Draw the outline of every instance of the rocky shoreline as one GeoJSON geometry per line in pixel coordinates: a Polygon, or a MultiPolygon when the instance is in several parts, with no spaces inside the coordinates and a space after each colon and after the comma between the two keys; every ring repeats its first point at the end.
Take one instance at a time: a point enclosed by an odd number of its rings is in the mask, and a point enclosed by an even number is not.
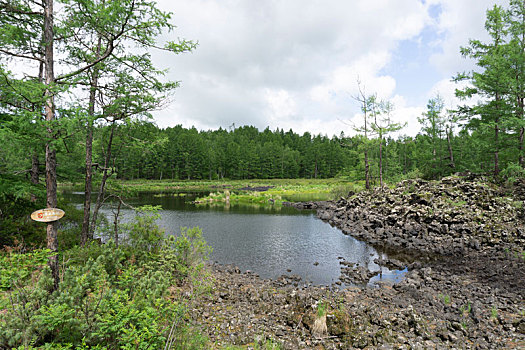
{"type": "MultiPolygon", "coordinates": [[[[508,200],[497,187],[457,178],[447,178],[439,182],[416,180],[402,182],[394,189],[375,190],[352,195],[339,201],[295,204],[299,208],[316,209],[320,218],[363,240],[389,252],[394,258],[377,262],[390,267],[407,267],[408,271],[402,281],[394,285],[381,283],[376,287],[353,287],[342,289],[304,284],[297,276],[283,276],[276,280],[265,280],[250,272],[242,272],[234,266],[210,265],[215,285],[211,294],[200,298],[193,312],[194,321],[203,326],[203,331],[217,345],[232,344],[255,348],[259,344],[278,344],[285,349],[349,349],[353,348],[418,349],[525,349],[525,241],[523,197],[517,195],[508,200]]],[[[355,278],[363,280],[372,277],[369,271],[342,263],[349,282],[355,278]]]]}
{"type": "Polygon", "coordinates": [[[419,254],[462,255],[494,248],[502,250],[525,247],[525,206],[522,198],[505,196],[501,189],[491,184],[465,180],[455,177],[448,177],[436,183],[422,180],[406,180],[400,183],[393,189],[386,188],[355,194],[335,202],[315,202],[290,204],[299,209],[316,209],[318,217],[341,229],[345,234],[349,234],[372,245],[388,249],[409,251],[419,254]]]}

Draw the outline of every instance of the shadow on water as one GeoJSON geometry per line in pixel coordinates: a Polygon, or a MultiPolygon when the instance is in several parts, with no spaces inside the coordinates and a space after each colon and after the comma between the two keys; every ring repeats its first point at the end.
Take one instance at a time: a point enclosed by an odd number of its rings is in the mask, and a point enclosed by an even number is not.
{"type": "MultiPolygon", "coordinates": [[[[234,264],[242,270],[250,270],[265,278],[276,278],[284,274],[295,274],[314,284],[329,285],[336,282],[340,276],[339,258],[365,266],[372,271],[378,271],[382,268],[373,262],[381,255],[373,247],[344,234],[339,230],[316,218],[314,211],[300,211],[291,207],[251,205],[195,205],[191,203],[196,197],[206,195],[205,192],[182,193],[142,193],[127,202],[134,207],[148,204],[162,206],[158,223],[165,230],[166,234],[178,234],[181,227],[191,227],[198,226],[202,229],[204,238],[213,249],[210,260],[222,264],[234,264]]],[[[371,282],[400,280],[403,272],[389,270],[383,267],[381,277],[375,276],[371,282]]],[[[82,202],[82,194],[64,193],[65,198],[80,206],[82,202]]],[[[133,211],[126,208],[123,212],[123,221],[129,220],[133,215],[133,211]]],[[[107,215],[111,215],[111,209],[106,207],[101,211],[107,215]]]]}

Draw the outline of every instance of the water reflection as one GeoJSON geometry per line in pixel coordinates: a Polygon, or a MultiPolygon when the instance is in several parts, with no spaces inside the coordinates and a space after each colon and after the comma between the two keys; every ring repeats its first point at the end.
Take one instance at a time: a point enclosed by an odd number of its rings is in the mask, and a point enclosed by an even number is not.
{"type": "MultiPolygon", "coordinates": [[[[343,235],[341,231],[316,218],[313,211],[299,211],[291,207],[245,206],[233,204],[227,209],[222,206],[201,206],[197,207],[188,202],[202,193],[194,193],[184,196],[143,194],[129,202],[132,206],[148,204],[161,206],[159,225],[164,228],[167,234],[178,234],[181,227],[191,227],[198,226],[202,229],[204,238],[213,249],[211,260],[224,264],[235,264],[242,270],[250,270],[265,278],[276,278],[290,270],[292,274],[296,274],[313,283],[326,285],[336,282],[340,275],[339,257],[343,257],[346,261],[357,263],[373,271],[379,271],[380,267],[372,261],[380,255],[374,248],[349,236],[343,235]]],[[[382,278],[393,279],[398,277],[384,267],[382,278]]],[[[80,195],[69,194],[69,200],[79,204],[83,201],[80,195]]],[[[130,210],[123,210],[124,220],[129,220],[134,213],[130,210]]],[[[107,207],[103,212],[108,216],[112,211],[107,207]]],[[[378,275],[374,280],[380,280],[378,275]]]]}

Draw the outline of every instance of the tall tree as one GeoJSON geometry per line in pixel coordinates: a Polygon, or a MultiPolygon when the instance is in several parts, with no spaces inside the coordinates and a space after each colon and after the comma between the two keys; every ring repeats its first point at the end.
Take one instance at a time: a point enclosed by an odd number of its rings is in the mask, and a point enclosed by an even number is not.
{"type": "Polygon", "coordinates": [[[453,171],[456,167],[454,157],[454,153],[452,145],[453,132],[456,121],[457,123],[457,118],[454,111],[448,109],[445,118],[445,130],[447,141],[448,155],[449,163],[448,165],[453,171]]]}
{"type": "Polygon", "coordinates": [[[431,176],[435,178],[441,173],[440,158],[437,153],[441,143],[441,136],[443,132],[444,122],[444,118],[442,114],[444,106],[444,100],[438,95],[435,97],[430,99],[427,104],[427,109],[418,120],[422,125],[422,131],[429,137],[431,144],[431,151],[432,157],[430,169],[431,176]]]}
{"type": "Polygon", "coordinates": [[[509,61],[511,62],[512,74],[510,78],[510,94],[512,103],[514,107],[514,128],[517,129],[518,139],[518,161],[521,167],[525,167],[524,141],[525,135],[525,1],[521,0],[511,0],[508,12],[509,20],[509,33],[510,38],[508,46],[509,48],[509,61]]]}
{"type": "MultiPolygon", "coordinates": [[[[55,99],[54,50],[54,15],[53,0],[44,0],[44,45],[45,49],[44,60],[45,71],[44,75],[45,85],[45,118],[48,123],[48,136],[49,140],[46,144],[46,182],[47,204],[47,208],[56,208],[58,203],[57,194],[56,151],[52,141],[55,139],[54,132],[52,125],[55,119],[55,99]]],[[[54,252],[58,252],[58,242],[57,221],[47,223],[47,248],[54,252]]],[[[54,254],[49,261],[54,281],[54,289],[58,289],[59,277],[58,254],[54,254]]]]}
{"type": "MultiPolygon", "coordinates": [[[[152,70],[143,72],[142,58],[150,56],[146,53],[138,55],[121,55],[132,41],[139,51],[155,46],[154,38],[161,30],[174,27],[169,23],[170,16],[156,9],[154,2],[142,0],[105,1],[89,0],[75,2],[64,0],[61,12],[54,11],[54,0],[44,0],[40,3],[32,0],[14,0],[7,2],[0,2],[0,39],[2,43],[1,56],[19,61],[24,60],[43,65],[43,82],[40,87],[47,131],[46,150],[46,177],[47,207],[57,207],[57,185],[56,142],[62,130],[56,112],[56,100],[60,97],[62,102],[67,100],[66,96],[68,88],[82,84],[83,76],[92,77],[88,84],[90,91],[100,87],[99,79],[93,79],[93,74],[87,74],[92,70],[110,67],[101,65],[105,60],[120,58],[119,63],[134,71],[137,77],[143,75],[149,83],[157,88],[168,86],[155,79],[148,79],[152,70]],[[93,37],[104,38],[101,46],[95,45],[95,52],[89,51],[83,55],[85,40],[93,37]],[[61,54],[61,75],[55,77],[55,49],[61,54]]],[[[112,108],[117,108],[128,102],[126,114],[138,104],[150,106],[151,100],[124,94],[125,98],[119,97],[118,103],[112,103],[112,108]]],[[[50,223],[47,227],[47,245],[53,251],[58,252],[57,223],[50,223]]],[[[162,48],[176,53],[185,51],[194,47],[194,43],[182,41],[166,43],[162,48]]],[[[58,257],[56,253],[50,260],[50,265],[55,281],[55,288],[58,288],[58,257]]],[[[31,81],[34,85],[35,79],[23,79],[19,82],[31,81]]],[[[125,88],[120,83],[120,96],[125,88]]],[[[85,47],[93,48],[91,44],[85,47]]],[[[131,89],[136,93],[138,89],[131,89]]],[[[143,96],[143,89],[139,94],[143,96]]],[[[27,100],[29,96],[22,96],[27,100]]]]}
{"type": "Polygon", "coordinates": [[[162,46],[156,44],[157,36],[164,32],[170,32],[175,26],[169,21],[171,14],[157,10],[155,2],[144,0],[127,0],[123,1],[89,0],[91,1],[68,2],[69,6],[65,7],[65,17],[70,26],[64,30],[64,35],[71,39],[66,48],[69,58],[68,63],[74,66],[84,65],[89,68],[82,71],[75,84],[86,87],[88,97],[86,123],[85,190],[84,216],[80,241],[84,244],[94,233],[89,229],[92,174],[93,169],[92,156],[93,124],[98,119],[110,118],[112,123],[125,120],[132,115],[138,116],[159,107],[167,95],[179,85],[175,82],[161,83],[159,79],[166,73],[157,69],[153,65],[149,51],[155,49],[168,51],[176,54],[192,50],[196,44],[190,41],[181,40],[168,42],[162,46]],[[116,117],[114,106],[118,107],[122,112],[116,117]]]}
{"type": "Polygon", "coordinates": [[[362,87],[360,82],[358,79],[358,94],[354,98],[360,105],[361,110],[363,114],[363,126],[359,127],[354,127],[355,130],[363,133],[364,137],[364,148],[365,182],[365,188],[370,190],[370,177],[368,153],[368,135],[370,131],[369,121],[370,115],[377,98],[376,95],[367,95],[364,87],[362,87]]]}
{"type": "Polygon", "coordinates": [[[502,125],[509,125],[510,109],[505,97],[508,95],[512,74],[512,70],[509,64],[509,52],[507,44],[508,24],[508,13],[500,6],[495,5],[492,9],[488,10],[485,28],[492,40],[488,43],[484,43],[478,40],[470,40],[469,46],[460,48],[463,56],[474,59],[481,70],[458,74],[455,78],[456,81],[469,81],[471,85],[461,90],[456,90],[456,96],[465,99],[475,96],[481,97],[481,101],[474,107],[466,107],[461,110],[469,119],[469,128],[493,128],[493,136],[494,174],[499,176],[500,168],[499,154],[501,149],[500,138],[502,125]]]}
{"type": "Polygon", "coordinates": [[[379,137],[379,168],[380,186],[383,187],[383,143],[384,137],[391,133],[401,129],[406,125],[401,123],[394,123],[390,117],[394,107],[390,101],[385,101],[381,100],[379,101],[375,101],[372,105],[372,118],[371,129],[379,137]]]}

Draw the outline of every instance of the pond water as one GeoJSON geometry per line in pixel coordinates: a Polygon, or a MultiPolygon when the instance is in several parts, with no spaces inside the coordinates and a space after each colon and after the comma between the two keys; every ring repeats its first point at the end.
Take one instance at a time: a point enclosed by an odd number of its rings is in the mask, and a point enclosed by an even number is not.
{"type": "MultiPolygon", "coordinates": [[[[340,258],[365,266],[372,271],[382,270],[382,274],[373,278],[370,283],[383,279],[396,281],[401,278],[402,272],[381,268],[372,261],[381,255],[372,247],[350,236],[345,235],[339,230],[316,218],[314,211],[300,211],[290,207],[255,206],[245,205],[196,206],[190,202],[203,193],[167,194],[140,193],[138,197],[128,201],[131,206],[149,205],[162,205],[158,224],[165,229],[166,234],[178,234],[181,227],[201,227],[206,242],[214,249],[209,260],[223,264],[234,264],[244,271],[250,270],[264,278],[276,278],[284,274],[296,274],[302,276],[303,280],[322,285],[329,285],[337,281],[340,275],[340,258]]],[[[67,199],[81,206],[84,193],[64,193],[67,199]]],[[[123,213],[123,220],[129,220],[133,215],[132,210],[126,209],[123,213]]],[[[105,208],[101,211],[106,215],[111,215],[111,208],[105,208]]]]}

